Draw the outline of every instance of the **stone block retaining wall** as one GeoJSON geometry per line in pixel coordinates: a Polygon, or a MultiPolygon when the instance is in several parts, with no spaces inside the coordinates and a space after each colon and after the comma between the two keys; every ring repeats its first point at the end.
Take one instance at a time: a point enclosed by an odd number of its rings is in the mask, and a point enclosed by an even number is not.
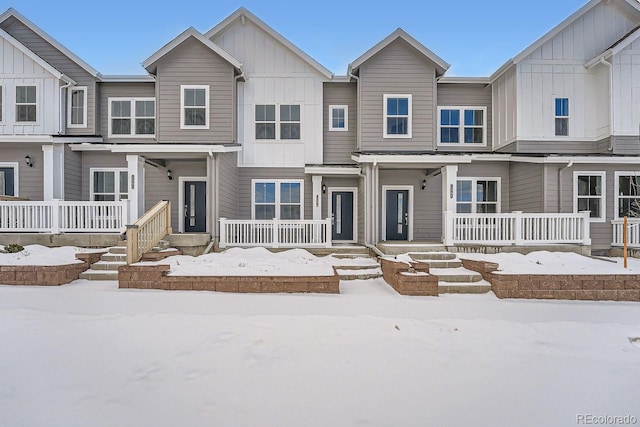
{"type": "Polygon", "coordinates": [[[80,253],[76,254],[76,258],[84,262],[79,263],[51,266],[38,266],[18,265],[0,266],[0,283],[8,285],[30,285],[57,286],[69,283],[74,280],[78,279],[80,274],[88,269],[91,263],[96,262],[103,253],[80,253]]]}
{"type": "Polygon", "coordinates": [[[417,262],[412,262],[410,266],[403,262],[399,262],[383,258],[380,258],[381,267],[384,280],[388,283],[399,293],[403,295],[422,296],[438,296],[438,278],[430,274],[424,274],[429,272],[429,267],[427,263],[417,262]]]}
{"type": "Polygon", "coordinates": [[[613,275],[609,274],[597,275],[573,274],[561,275],[531,274],[497,274],[498,264],[484,261],[475,261],[462,259],[463,267],[479,272],[492,286],[492,290],[498,298],[560,299],[571,300],[602,300],[625,301],[640,301],[640,275],[613,275]]]}

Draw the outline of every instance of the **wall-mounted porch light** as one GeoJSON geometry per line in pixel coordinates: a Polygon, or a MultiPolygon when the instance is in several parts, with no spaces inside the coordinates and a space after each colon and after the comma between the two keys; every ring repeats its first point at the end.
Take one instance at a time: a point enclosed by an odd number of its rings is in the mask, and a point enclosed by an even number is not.
{"type": "Polygon", "coordinates": [[[28,155],[24,157],[25,162],[28,167],[33,167],[33,162],[30,156],[28,155]]]}
{"type": "Polygon", "coordinates": [[[323,184],[322,187],[322,193],[325,194],[326,194],[327,187],[325,187],[327,186],[323,184]]]}
{"type": "Polygon", "coordinates": [[[425,190],[427,183],[427,182],[426,178],[422,180],[421,186],[421,190],[425,190]]]}
{"type": "Polygon", "coordinates": [[[167,170],[167,177],[170,181],[173,180],[173,174],[171,170],[167,170]]]}

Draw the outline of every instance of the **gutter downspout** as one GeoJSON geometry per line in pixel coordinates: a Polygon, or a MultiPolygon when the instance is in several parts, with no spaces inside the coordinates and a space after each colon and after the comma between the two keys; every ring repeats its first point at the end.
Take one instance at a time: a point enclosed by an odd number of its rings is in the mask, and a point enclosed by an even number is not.
{"type": "Polygon", "coordinates": [[[572,167],[575,161],[571,160],[570,160],[565,167],[559,169],[558,172],[558,213],[561,213],[564,199],[562,195],[563,194],[562,189],[562,179],[564,170],[565,170],[572,167]]]}
{"type": "Polygon", "coordinates": [[[67,89],[76,85],[75,81],[69,81],[67,84],[60,87],[60,114],[58,126],[58,135],[61,135],[64,128],[65,118],[65,114],[62,113],[65,112],[65,100],[63,96],[63,91],[67,89]]]}
{"type": "Polygon", "coordinates": [[[608,150],[609,152],[613,151],[614,135],[614,117],[615,119],[613,100],[613,74],[612,63],[605,60],[604,55],[600,59],[600,63],[608,67],[609,73],[609,109],[610,131],[610,140],[608,150]]]}
{"type": "Polygon", "coordinates": [[[357,123],[356,124],[356,147],[359,151],[361,148],[361,134],[360,130],[361,126],[361,120],[359,112],[360,111],[361,103],[360,79],[359,77],[350,72],[349,73],[349,77],[356,80],[357,84],[357,109],[358,113],[356,116],[357,123]]]}

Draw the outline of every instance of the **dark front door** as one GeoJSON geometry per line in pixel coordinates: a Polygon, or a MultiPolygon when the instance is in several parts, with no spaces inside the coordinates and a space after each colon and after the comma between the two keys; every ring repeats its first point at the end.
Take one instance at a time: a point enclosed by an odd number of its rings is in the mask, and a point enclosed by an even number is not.
{"type": "Polygon", "coordinates": [[[196,181],[184,181],[184,197],[185,201],[184,212],[184,232],[206,232],[206,182],[196,181]]]}
{"type": "Polygon", "coordinates": [[[409,190],[386,190],[386,240],[408,240],[408,200],[409,190]]]}
{"type": "Polygon", "coordinates": [[[349,241],[353,240],[353,199],[354,193],[351,191],[338,191],[332,193],[332,240],[339,241],[349,241]]]}
{"type": "Polygon", "coordinates": [[[0,168],[0,195],[15,196],[14,191],[14,168],[0,168]]]}

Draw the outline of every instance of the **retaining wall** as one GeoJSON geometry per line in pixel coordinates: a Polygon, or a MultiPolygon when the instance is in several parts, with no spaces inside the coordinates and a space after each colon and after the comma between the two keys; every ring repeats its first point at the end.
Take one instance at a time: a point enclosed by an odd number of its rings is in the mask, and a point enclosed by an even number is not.
{"type": "Polygon", "coordinates": [[[88,269],[93,262],[97,262],[102,254],[102,252],[97,253],[82,253],[76,254],[76,258],[84,262],[78,263],[53,266],[38,266],[18,265],[0,266],[0,283],[7,285],[30,285],[57,286],[69,283],[74,280],[78,279],[80,274],[88,269]]]}
{"type": "Polygon", "coordinates": [[[384,280],[388,283],[399,293],[403,295],[420,296],[438,296],[438,279],[436,276],[429,274],[429,267],[427,263],[417,262],[411,262],[409,266],[407,263],[395,261],[383,258],[379,258],[384,280]]]}

